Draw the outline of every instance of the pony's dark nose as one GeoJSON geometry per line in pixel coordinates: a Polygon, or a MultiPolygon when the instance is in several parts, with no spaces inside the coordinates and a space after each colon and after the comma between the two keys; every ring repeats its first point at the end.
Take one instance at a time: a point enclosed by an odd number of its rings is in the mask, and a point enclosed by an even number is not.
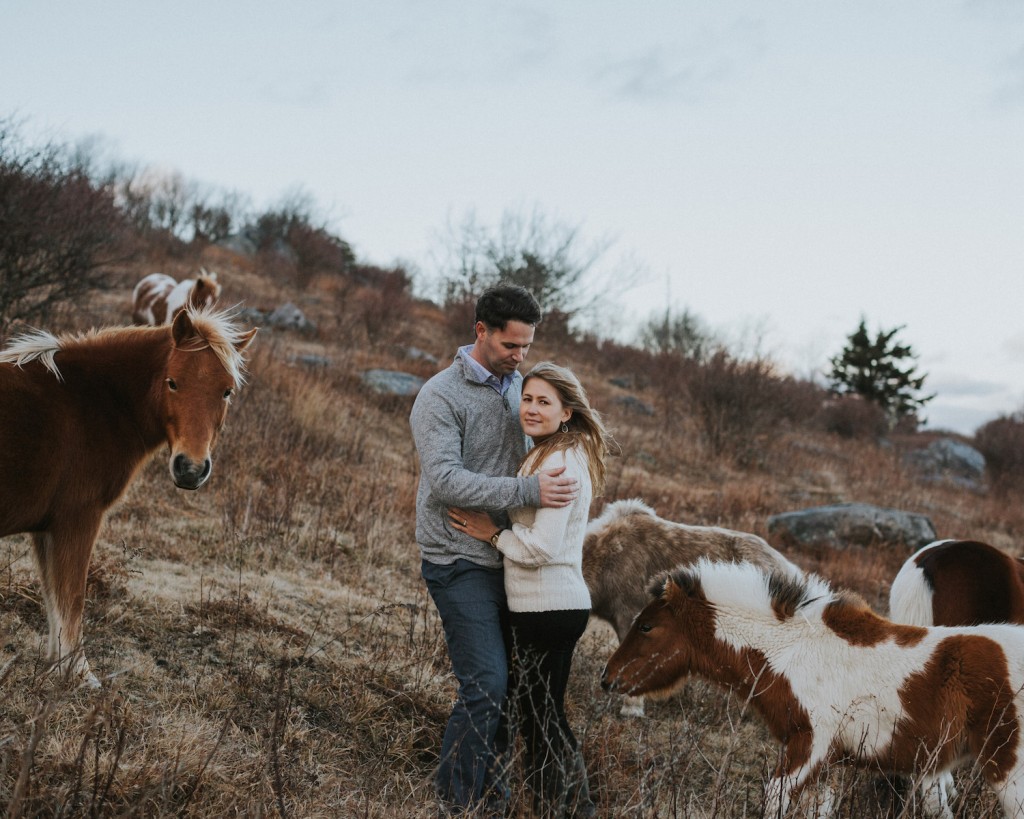
{"type": "Polygon", "coordinates": [[[208,457],[199,463],[194,462],[182,453],[173,458],[171,469],[173,481],[178,488],[188,489],[192,490],[197,489],[206,482],[212,470],[212,461],[208,457]]]}
{"type": "Polygon", "coordinates": [[[601,684],[602,690],[609,691],[612,689],[612,685],[607,676],[607,668],[602,672],[600,685],[601,684]]]}

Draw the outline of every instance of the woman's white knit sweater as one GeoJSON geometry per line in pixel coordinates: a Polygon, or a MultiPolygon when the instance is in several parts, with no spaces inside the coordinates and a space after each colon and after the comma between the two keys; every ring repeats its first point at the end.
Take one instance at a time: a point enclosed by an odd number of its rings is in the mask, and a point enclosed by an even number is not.
{"type": "Polygon", "coordinates": [[[498,540],[498,548],[504,555],[504,576],[509,609],[515,612],[591,609],[591,599],[582,574],[582,550],[592,496],[592,486],[585,454],[577,448],[551,454],[539,466],[537,471],[566,466],[565,476],[572,476],[578,481],[580,492],[569,506],[558,508],[519,507],[509,511],[512,528],[501,533],[498,540]]]}

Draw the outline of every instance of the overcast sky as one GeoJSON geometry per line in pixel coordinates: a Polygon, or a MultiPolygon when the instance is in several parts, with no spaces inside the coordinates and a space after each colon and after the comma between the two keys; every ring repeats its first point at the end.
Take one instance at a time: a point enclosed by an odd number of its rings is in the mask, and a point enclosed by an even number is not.
{"type": "Polygon", "coordinates": [[[899,339],[912,345],[935,398],[925,412],[930,426],[971,433],[986,420],[1024,408],[1024,1],[1004,0],[822,2],[818,0],[670,0],[523,2],[348,2],[344,0],[121,2],[0,0],[0,117],[15,115],[36,132],[67,142],[97,137],[120,159],[180,172],[188,179],[250,196],[257,206],[271,206],[298,189],[309,193],[361,259],[385,265],[398,261],[429,275],[446,225],[472,211],[484,224],[496,224],[504,212],[539,210],[552,220],[579,227],[584,241],[612,241],[602,261],[606,269],[641,267],[647,278],[623,297],[614,328],[618,333],[668,307],[690,310],[721,335],[766,353],[802,377],[824,368],[864,316],[871,331],[904,325],[899,339]]]}

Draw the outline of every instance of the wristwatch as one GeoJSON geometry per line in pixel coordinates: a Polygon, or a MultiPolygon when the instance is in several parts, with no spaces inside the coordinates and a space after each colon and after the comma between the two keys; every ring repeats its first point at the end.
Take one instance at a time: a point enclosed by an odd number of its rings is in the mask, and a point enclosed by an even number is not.
{"type": "Polygon", "coordinates": [[[506,529],[500,529],[492,535],[490,539],[490,542],[493,547],[496,548],[498,547],[498,542],[500,535],[506,529]]]}

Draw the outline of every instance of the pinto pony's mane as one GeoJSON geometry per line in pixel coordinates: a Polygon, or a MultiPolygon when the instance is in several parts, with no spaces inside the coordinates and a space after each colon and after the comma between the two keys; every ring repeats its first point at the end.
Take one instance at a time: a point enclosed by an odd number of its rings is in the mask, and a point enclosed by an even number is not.
{"type": "MultiPolygon", "coordinates": [[[[10,363],[20,367],[36,359],[59,380],[64,380],[55,361],[55,355],[63,350],[102,344],[154,332],[153,328],[125,327],[108,327],[80,333],[68,333],[57,336],[42,330],[30,331],[15,338],[0,353],[0,363],[10,363]]],[[[246,377],[243,357],[237,348],[246,331],[233,322],[233,311],[219,311],[211,307],[196,307],[188,306],[186,310],[198,337],[186,346],[179,348],[186,352],[211,348],[225,369],[239,386],[245,383],[246,377]]],[[[166,333],[171,329],[169,325],[159,329],[166,333]]]]}
{"type": "Polygon", "coordinates": [[[799,614],[809,618],[812,605],[818,620],[825,606],[848,606],[859,609],[866,605],[859,597],[851,593],[833,590],[825,580],[813,573],[799,574],[782,570],[767,570],[752,563],[715,561],[703,557],[693,565],[679,567],[653,580],[648,593],[655,599],[664,598],[670,581],[687,595],[701,597],[717,609],[746,612],[760,618],[783,621],[799,614]]]}

